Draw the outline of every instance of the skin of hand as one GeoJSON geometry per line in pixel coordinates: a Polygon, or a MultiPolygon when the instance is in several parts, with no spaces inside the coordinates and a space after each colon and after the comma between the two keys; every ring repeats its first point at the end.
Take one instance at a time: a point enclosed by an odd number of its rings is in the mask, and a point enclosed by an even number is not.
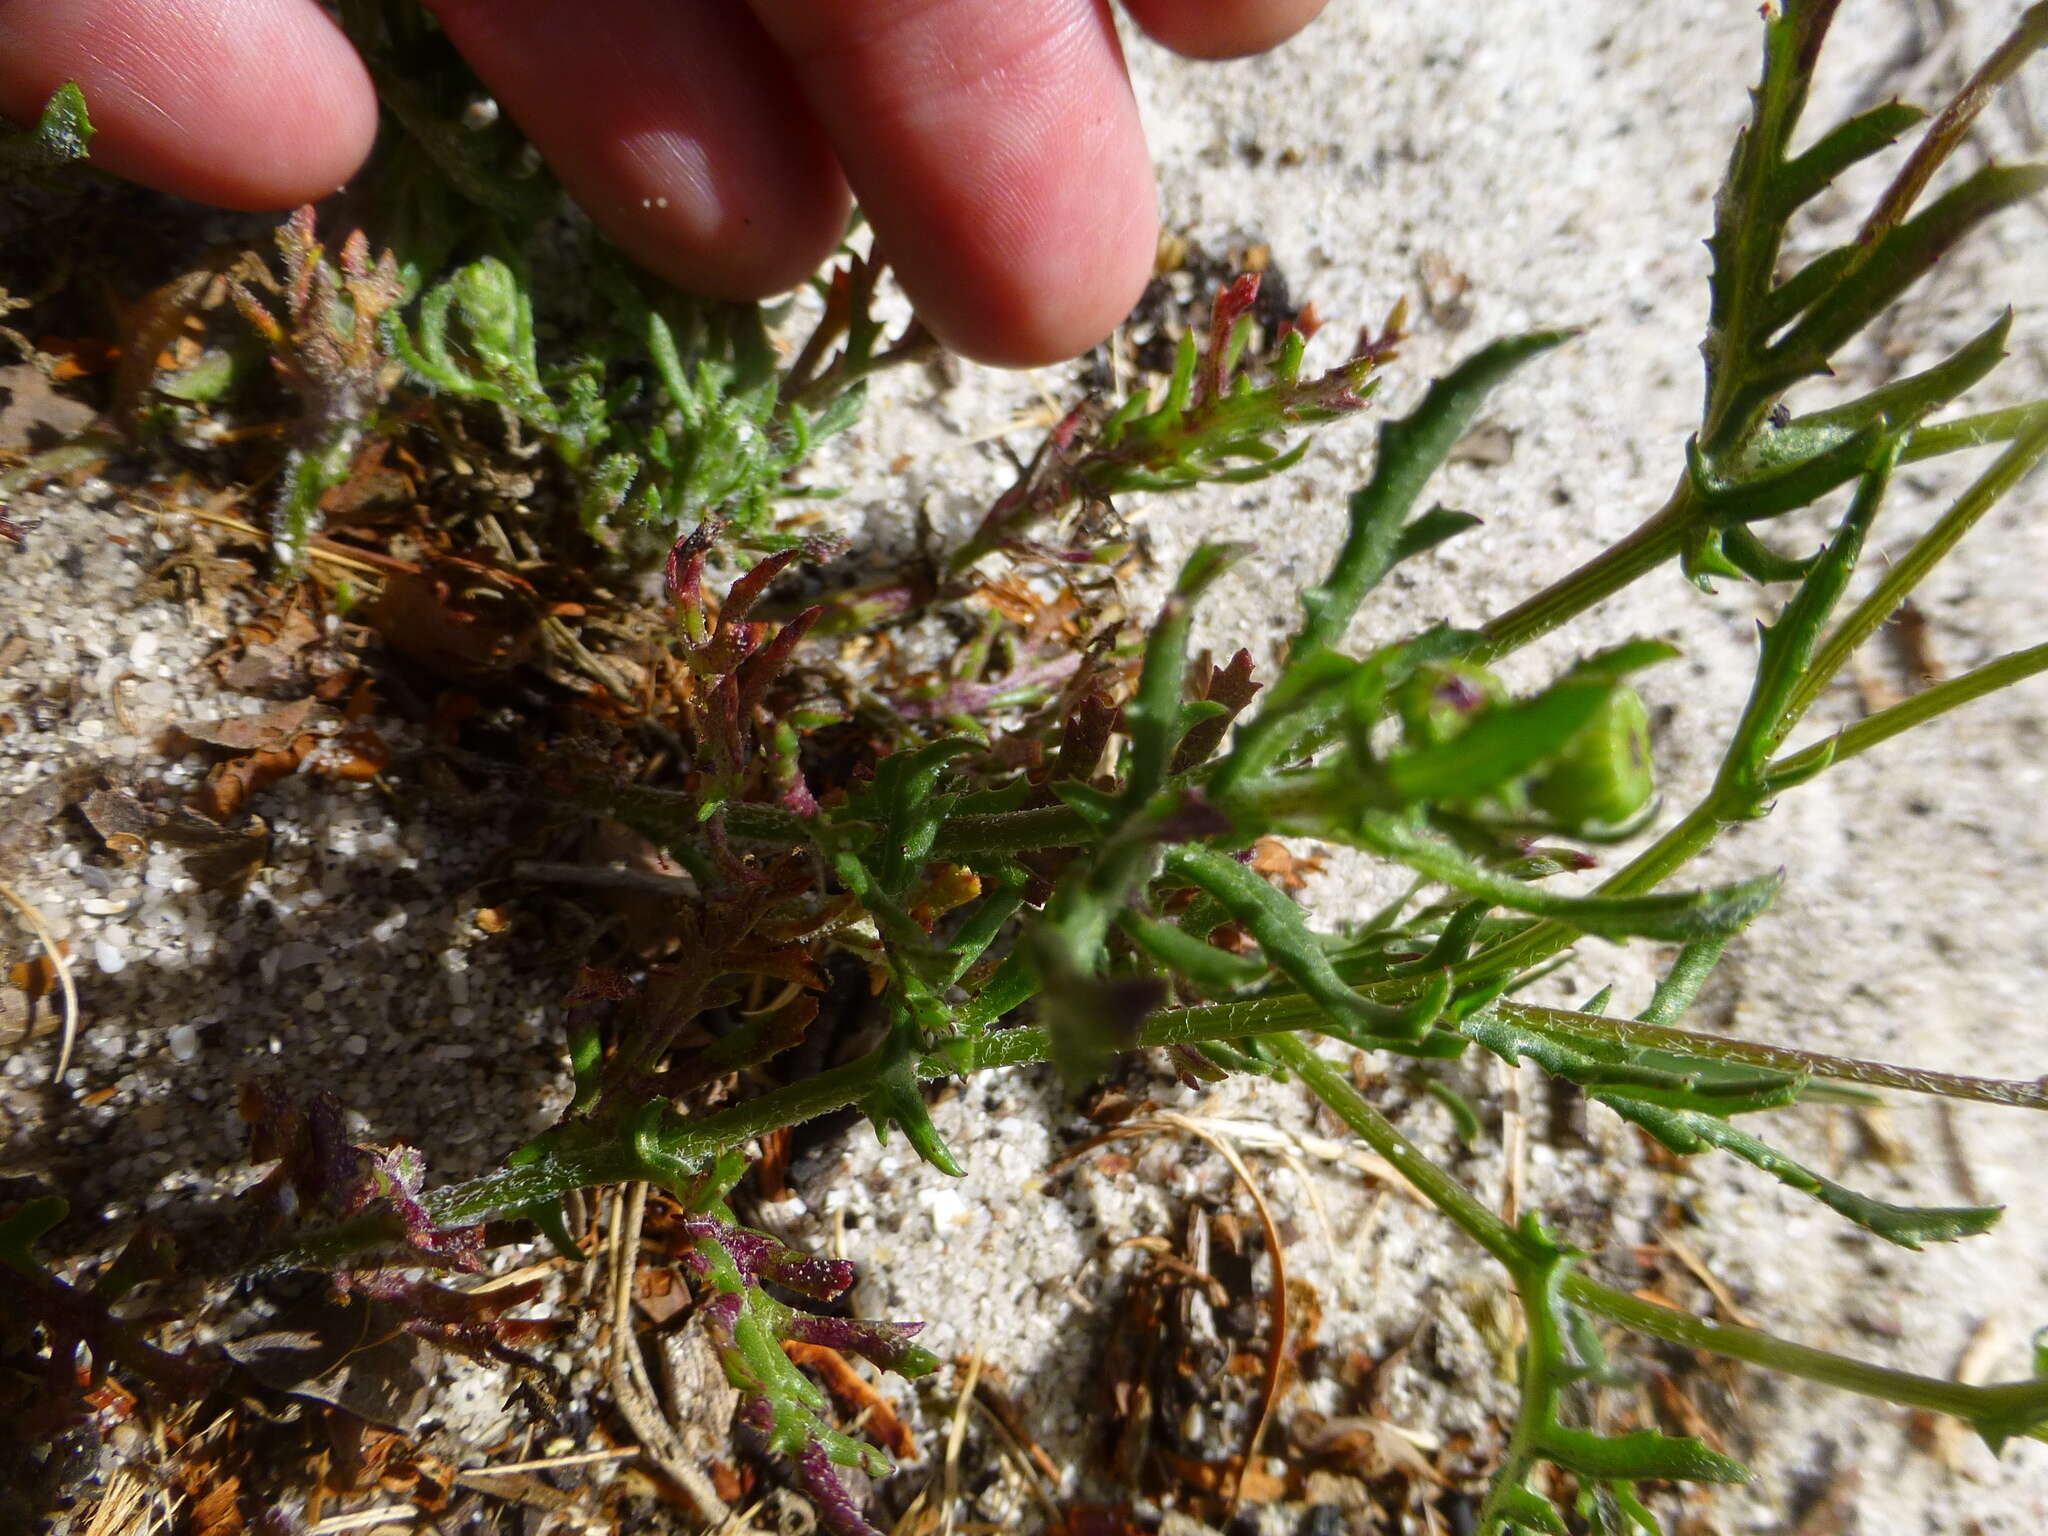
{"type": "MultiPolygon", "coordinates": [[[[1075,355],[1108,334],[1138,298],[1157,242],[1153,172],[1106,0],[428,0],[440,23],[587,210],[637,260],[682,287],[719,297],[754,298],[795,286],[831,252],[856,195],[921,318],[952,349],[987,363],[1026,367],[1075,355]]],[[[362,165],[377,129],[374,90],[360,59],[314,0],[0,0],[0,114],[29,121],[62,82],[81,84],[97,129],[93,159],[106,170],[197,201],[248,209],[284,208],[330,194],[362,165]]],[[[1153,38],[1188,57],[1229,58],[1267,50],[1309,23],[1324,0],[1124,0],[1135,22],[1153,38]]]]}

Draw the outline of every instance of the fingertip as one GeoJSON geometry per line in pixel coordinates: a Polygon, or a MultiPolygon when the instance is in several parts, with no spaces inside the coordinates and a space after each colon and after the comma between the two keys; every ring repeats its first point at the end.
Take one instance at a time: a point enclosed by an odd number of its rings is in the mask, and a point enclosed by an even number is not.
{"type": "Polygon", "coordinates": [[[1296,35],[1321,13],[1326,0],[1125,0],[1126,8],[1149,37],[1174,52],[1191,59],[1219,61],[1265,53],[1296,35]]]}
{"type": "Polygon", "coordinates": [[[1148,161],[1139,177],[1087,213],[1058,223],[1036,213],[1051,238],[1012,240],[977,270],[964,270],[953,260],[919,261],[896,245],[884,246],[920,319],[946,347],[968,359],[993,367],[1032,368],[1068,361],[1104,341],[1131,312],[1150,278],[1157,241],[1156,204],[1148,161]]]}
{"type": "Polygon", "coordinates": [[[884,0],[849,7],[840,0],[752,0],[825,127],[883,250],[925,324],[949,347],[977,361],[1019,368],[1077,356],[1113,329],[1143,289],[1156,241],[1153,171],[1113,27],[1101,0],[1039,0],[991,5],[884,0]]]}
{"type": "Polygon", "coordinates": [[[19,0],[0,6],[0,110],[31,121],[51,92],[68,80],[81,85],[95,129],[91,160],[101,168],[167,192],[220,206],[255,210],[285,207],[331,194],[359,168],[374,141],[378,113],[369,74],[339,29],[309,0],[202,0],[169,8],[142,0],[19,0]]]}
{"type": "MultiPolygon", "coordinates": [[[[851,198],[835,169],[830,177],[819,176],[803,193],[760,201],[750,212],[729,204],[712,222],[664,193],[632,193],[640,175],[608,196],[593,177],[576,178],[577,199],[633,260],[679,288],[708,298],[752,302],[794,289],[812,276],[841,242],[851,209],[851,198]]],[[[668,145],[644,146],[638,162],[665,187],[681,184],[669,167],[668,145]]]]}
{"type": "Polygon", "coordinates": [[[851,200],[837,162],[778,54],[747,11],[729,0],[590,0],[573,10],[554,0],[430,0],[440,21],[590,216],[635,260],[677,286],[706,296],[744,301],[788,290],[810,276],[843,235],[851,200]]]}

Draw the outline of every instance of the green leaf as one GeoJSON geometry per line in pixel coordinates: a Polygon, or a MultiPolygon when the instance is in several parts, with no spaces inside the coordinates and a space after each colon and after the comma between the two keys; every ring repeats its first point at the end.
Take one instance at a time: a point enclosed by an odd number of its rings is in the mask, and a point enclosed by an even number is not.
{"type": "Polygon", "coordinates": [[[915,1068],[916,1030],[907,1009],[900,1009],[892,1021],[890,1038],[870,1058],[874,1065],[867,1090],[859,1099],[859,1107],[874,1125],[879,1139],[886,1141],[890,1128],[900,1129],[920,1158],[948,1176],[961,1177],[964,1172],[932,1123],[915,1068]]]}
{"type": "Polygon", "coordinates": [[[1926,415],[1952,402],[1989,374],[2005,356],[2014,314],[2009,307],[1989,326],[1947,358],[1921,372],[1878,388],[1846,404],[1796,417],[1784,426],[1760,432],[1749,447],[1748,464],[1758,473],[1775,474],[1794,464],[1805,463],[1881,425],[1893,431],[1911,431],[1926,415]]]}
{"type": "Polygon", "coordinates": [[[1190,724],[1183,703],[1188,637],[1195,602],[1249,547],[1241,544],[1202,544],[1189,556],[1149,635],[1135,692],[1123,715],[1131,746],[1123,796],[1125,807],[1135,809],[1164,787],[1175,749],[1190,724]]]}
{"type": "Polygon", "coordinates": [[[1696,940],[1686,945],[1657,985],[1650,1001],[1638,1017],[1639,1021],[1665,1027],[1675,1027],[1680,1024],[1718,963],[1727,943],[1726,938],[1696,940]]]}
{"type": "Polygon", "coordinates": [[[1813,304],[1788,333],[1766,350],[1765,362],[1784,377],[1798,377],[1824,370],[1835,351],[1867,326],[1986,218],[2033,197],[2048,186],[2048,165],[1986,166],[1978,170],[1909,220],[1887,231],[1865,252],[1856,268],[1813,304]]]}
{"type": "MultiPolygon", "coordinates": [[[[1737,931],[1773,900],[1782,879],[1776,874],[1694,891],[1627,897],[1558,895],[1509,879],[1475,864],[1407,819],[1367,810],[1353,826],[1356,841],[1468,895],[1482,897],[1509,909],[1558,920],[1586,933],[1612,937],[1636,936],[1684,941],[1737,931]]],[[[1306,834],[1334,838],[1338,834],[1327,826],[1306,834]]]]}
{"type": "Polygon", "coordinates": [[[1724,760],[1722,783],[1751,797],[1750,805],[1736,812],[1758,813],[1767,762],[1795,720],[1789,708],[1800,689],[1822,631],[1846,587],[1860,556],[1864,538],[1882,503],[1903,442],[1891,436],[1870,463],[1845,518],[1775,622],[1760,626],[1760,648],[1755,683],[1724,760]]]}
{"type": "Polygon", "coordinates": [[[1299,908],[1263,878],[1224,852],[1187,844],[1170,850],[1165,861],[1168,873],[1207,892],[1251,934],[1269,960],[1340,1026],[1346,1038],[1377,1037],[1418,1040],[1435,1020],[1447,993],[1434,1006],[1398,1008],[1367,1001],[1346,984],[1335,970],[1326,951],[1307,928],[1299,908]]]}
{"type": "Polygon", "coordinates": [[[1743,524],[1733,524],[1715,530],[1718,550],[1723,559],[1720,574],[1744,576],[1762,585],[1800,580],[1811,571],[1813,560],[1787,557],[1768,546],[1743,524]]]}
{"type": "Polygon", "coordinates": [[[1396,564],[1421,555],[1460,534],[1483,525],[1483,519],[1468,513],[1442,508],[1435,508],[1418,516],[1401,528],[1392,555],[1392,563],[1396,564]]]}
{"type": "Polygon", "coordinates": [[[89,157],[89,145],[95,131],[91,123],[84,94],[76,82],[66,82],[47,99],[34,128],[0,132],[0,171],[38,173],[89,157]]]}
{"type": "Polygon", "coordinates": [[[1846,169],[1893,144],[1899,136],[1926,118],[1922,108],[1894,100],[1875,106],[1840,123],[1800,155],[1783,163],[1770,177],[1769,194],[1774,215],[1783,218],[1825,190],[1846,169]]]}
{"type": "Polygon", "coordinates": [[[1651,1431],[1639,1431],[1612,1437],[1553,1425],[1537,1440],[1543,1458],[1579,1476],[1609,1481],[1663,1480],[1743,1484],[1754,1480],[1748,1468],[1691,1437],[1670,1437],[1651,1431]]]}
{"type": "Polygon", "coordinates": [[[1686,1110],[1670,1109],[1616,1094],[1596,1090],[1590,1096],[1650,1133],[1666,1148],[1686,1156],[1711,1146],[1743,1159],[1794,1189],[1814,1197],[1858,1225],[1900,1246],[1917,1249],[1925,1242],[1953,1240],[1986,1232],[2003,1213],[2000,1207],[1929,1208],[1898,1206],[1859,1194],[1816,1173],[1748,1133],[1712,1115],[1686,1110]]]}
{"type": "Polygon", "coordinates": [[[1532,1029],[1487,1012],[1460,1021],[1459,1032],[1506,1061],[1531,1060],[1549,1076],[1644,1103],[1721,1117],[1782,1106],[1797,1101],[1803,1082],[1788,1074],[1623,1047],[1559,1031],[1532,1029]]]}
{"type": "MultiPolygon", "coordinates": [[[[1496,342],[1470,357],[1432,385],[1410,415],[1380,425],[1374,471],[1367,485],[1350,498],[1348,533],[1329,577],[1301,595],[1306,620],[1289,643],[1290,659],[1339,645],[1360,604],[1403,553],[1404,522],[1425,486],[1480,411],[1492,390],[1525,362],[1572,339],[1574,330],[1538,331],[1496,342]]],[[[1421,521],[1437,516],[1432,532],[1445,524],[1434,512],[1421,521]]],[[[1452,529],[1427,540],[1433,543],[1457,530],[1452,529]]]]}
{"type": "Polygon", "coordinates": [[[1126,910],[1117,919],[1117,926],[1143,951],[1162,963],[1175,977],[1193,985],[1203,996],[1230,997],[1270,976],[1273,967],[1261,956],[1237,954],[1211,945],[1178,926],[1126,910]]]}
{"type": "Polygon", "coordinates": [[[1516,1485],[1497,1489],[1489,1504],[1498,1521],[1482,1528],[1482,1536],[1505,1529],[1525,1528],[1543,1533],[1547,1536],[1571,1536],[1570,1529],[1550,1502],[1524,1486],[1516,1485]]]}
{"type": "Polygon", "coordinates": [[[1486,795],[1555,757],[1604,710],[1623,676],[1679,654],[1673,647],[1655,642],[1634,642],[1583,660],[1543,693],[1532,698],[1482,712],[1459,734],[1430,748],[1393,757],[1385,765],[1386,782],[1403,802],[1458,802],[1486,795]]]}
{"type": "Polygon", "coordinates": [[[1806,458],[1759,473],[1726,473],[1707,458],[1694,438],[1687,445],[1688,475],[1705,517],[1722,524],[1763,520],[1809,506],[1865,469],[1887,426],[1880,421],[1870,423],[1806,458]]]}
{"type": "Polygon", "coordinates": [[[1473,632],[1437,626],[1410,640],[1384,646],[1357,662],[1325,648],[1291,655],[1280,677],[1262,697],[1254,715],[1239,727],[1229,752],[1207,776],[1207,791],[1227,810],[1232,792],[1292,755],[1307,755],[1318,743],[1341,733],[1339,722],[1348,714],[1355,718],[1374,718],[1389,696],[1420,667],[1457,658],[1472,649],[1480,638],[1473,632]]]}

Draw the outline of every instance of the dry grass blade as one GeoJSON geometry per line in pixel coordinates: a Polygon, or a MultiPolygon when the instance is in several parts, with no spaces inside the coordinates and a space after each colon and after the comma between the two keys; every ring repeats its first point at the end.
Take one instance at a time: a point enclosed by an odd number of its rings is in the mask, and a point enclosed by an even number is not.
{"type": "Polygon", "coordinates": [[[1759,1327],[1761,1322],[1737,1303],[1723,1282],[1711,1272],[1700,1255],[1673,1232],[1661,1229],[1658,1233],[1659,1240],[1710,1293],[1724,1316],[1731,1322],[1747,1327],[1759,1327]]]}
{"type": "Polygon", "coordinates": [[[67,956],[40,912],[7,883],[0,881],[0,894],[18,911],[42,944],[57,975],[63,999],[62,1032],[59,1056],[52,1075],[52,1083],[60,1084],[68,1070],[77,1035],[80,1012],[75,982],[67,956]]]}
{"type": "MultiPolygon", "coordinates": [[[[1222,1156],[1247,1192],[1260,1219],[1274,1273],[1270,1306],[1271,1319],[1260,1408],[1244,1446],[1231,1506],[1236,1507],[1245,1476],[1249,1473],[1277,1403],[1285,1364],[1288,1326],[1287,1278],[1281,1236],[1263,1192],[1234,1143],[1232,1133],[1249,1127],[1266,1132],[1262,1139],[1275,1150],[1294,1141],[1273,1127],[1256,1127],[1256,1123],[1204,1120],[1169,1111],[1118,1126],[1093,1137],[1052,1164],[1047,1173],[1058,1172],[1090,1151],[1117,1140],[1160,1134],[1186,1134],[1205,1142],[1222,1156]]],[[[1387,1164],[1388,1175],[1398,1178],[1397,1171],[1387,1164]]]]}
{"type": "Polygon", "coordinates": [[[644,1180],[621,1186],[613,1201],[614,1218],[605,1251],[609,1272],[611,1350],[607,1374],[616,1405],[639,1440],[646,1459],[687,1494],[705,1520],[723,1530],[745,1530],[693,1459],[655,1397],[633,1333],[633,1293],[648,1193],[644,1180]]]}
{"type": "Polygon", "coordinates": [[[387,1526],[413,1527],[424,1517],[421,1511],[411,1504],[398,1504],[330,1517],[309,1527],[308,1536],[337,1536],[341,1533],[358,1531],[387,1526]]]}
{"type": "Polygon", "coordinates": [[[955,1510],[959,1493],[959,1460],[964,1441],[966,1426],[983,1365],[983,1354],[978,1347],[969,1362],[948,1433],[942,1473],[943,1536],[953,1536],[955,1528],[955,1510]]]}
{"type": "Polygon", "coordinates": [[[93,1509],[91,1519],[84,1527],[84,1536],[156,1536],[156,1532],[172,1530],[178,1495],[166,1489],[152,1487],[135,1475],[124,1470],[115,1472],[109,1479],[106,1492],[93,1509]]]}

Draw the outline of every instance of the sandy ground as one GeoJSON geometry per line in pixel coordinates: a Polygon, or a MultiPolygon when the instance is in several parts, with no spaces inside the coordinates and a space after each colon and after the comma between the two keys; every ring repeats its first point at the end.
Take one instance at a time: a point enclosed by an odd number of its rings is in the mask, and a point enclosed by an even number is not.
{"type": "MultiPolygon", "coordinates": [[[[1747,4],[1615,8],[1541,0],[1464,7],[1341,0],[1301,41],[1262,61],[1195,69],[1134,41],[1131,60],[1159,154],[1167,226],[1211,252],[1259,245],[1341,339],[1409,293],[1419,318],[1384,400],[1402,410],[1431,373],[1491,336],[1540,323],[1584,325],[1585,335],[1502,390],[1490,414],[1512,445],[1506,462],[1454,466],[1436,493],[1489,525],[1397,579],[1359,637],[1495,612],[1618,536],[1663,499],[1696,409],[1708,207],[1756,63],[1757,23],[1747,4]]],[[[197,1202],[237,1175],[233,1080],[256,1061],[332,1086],[382,1135],[415,1138],[447,1175],[482,1167],[559,1106],[553,970],[476,928],[476,881],[509,832],[506,806],[436,806],[423,818],[292,780],[262,806],[279,836],[276,868],[238,902],[205,895],[169,860],[108,882],[77,825],[43,827],[49,786],[80,767],[123,781],[176,781],[148,744],[163,724],[228,708],[190,683],[218,620],[143,588],[177,531],[100,487],[51,504],[31,555],[0,559],[0,635],[30,642],[0,684],[0,704],[64,694],[35,727],[0,738],[9,875],[86,956],[87,1040],[62,1090],[46,1090],[48,1041],[9,1057],[0,1102],[11,1162],[53,1171],[117,1228],[139,1209],[197,1202]]],[[[1784,899],[1736,947],[1703,1006],[1705,1023],[1735,1032],[1909,1063],[2034,1077],[2048,1054],[2036,998],[2048,954],[2045,690],[2036,684],[1844,767],[1715,850],[1713,873],[1791,869],[1784,899]]],[[[1990,1378],[2024,1374],[2028,1333],[2048,1320],[2037,1167],[2048,1161],[2048,1123],[2012,1112],[1897,1103],[1878,1125],[1837,1110],[1777,1116],[1769,1134],[1848,1182],[1894,1199],[2010,1201],[2011,1216],[1991,1237],[1920,1256],[1889,1250],[1764,1179],[1717,1164],[1710,1179],[1657,1172],[1604,1110],[1552,1137],[1538,1083],[1511,1085],[1531,1112],[1523,1197],[1620,1278],[1672,1222],[1749,1317],[1805,1341],[1944,1376],[1966,1355],[1990,1378]]],[[[1118,1243],[1177,1228],[1189,1197],[1249,1212],[1220,1157],[1186,1140],[1134,1150],[1129,1168],[1043,1176],[1083,1127],[1055,1084],[1031,1077],[975,1083],[936,1111],[971,1172],[951,1183],[857,1128],[799,1169],[799,1199],[763,1217],[863,1263],[863,1311],[928,1319],[940,1355],[982,1351],[1061,1467],[1084,1466],[1105,1328],[1135,1258],[1118,1243]]],[[[1376,1356],[1416,1343],[1379,1384],[1378,1411],[1429,1439],[1474,1433],[1510,1401],[1498,1350],[1501,1284],[1439,1219],[1350,1169],[1250,1153],[1290,1233],[1289,1269],[1318,1292],[1324,1340],[1376,1356]]],[[[1756,1487],[1689,1503],[1696,1531],[1791,1531],[1817,1498],[1836,1502],[1840,1532],[2036,1532],[2048,1524],[2048,1447],[1929,1454],[1898,1410],[1745,1374],[1733,1448],[1760,1471],[1756,1487]]],[[[829,468],[861,533],[900,547],[915,510],[955,537],[1011,474],[992,441],[963,445],[1069,383],[968,370],[892,376],[829,468]]],[[[1203,537],[1251,538],[1260,546],[1206,608],[1202,640],[1266,656],[1339,535],[1342,494],[1361,479],[1370,431],[1332,431],[1292,478],[1132,510],[1164,571],[1203,537]]],[[[1758,594],[1735,586],[1708,599],[1666,572],[1511,666],[1528,683],[1576,654],[1636,633],[1676,640],[1686,656],[1647,680],[1669,803],[1698,790],[1746,685],[1758,594]]],[[[1848,383],[1920,365],[2016,302],[2018,353],[1986,399],[2039,394],[2048,372],[2042,213],[2016,211],[1920,294],[1848,383]]],[[[1951,673],[2039,637],[2040,477],[2012,498],[1924,594],[1932,655],[1951,673]]],[[[2010,10],[1848,1],[1820,111],[1955,82],[2010,10]]],[[[1439,1110],[1395,1079],[1384,1091],[1408,1130],[1490,1195],[1502,1189],[1501,1076],[1474,1066],[1491,1134],[1466,1154],[1439,1110]]],[[[1311,1131],[1298,1089],[1236,1084],[1210,1099],[1146,1077],[1141,1087],[1184,1113],[1311,1131]]],[[[1545,998],[1576,999],[1608,980],[1638,1006],[1664,954],[1593,946],[1545,998]]],[[[1911,472],[1876,541],[1880,557],[1926,523],[1952,479],[1911,472]]],[[[1307,897],[1328,918],[1361,911],[1379,888],[1373,871],[1334,857],[1307,897]]],[[[1282,1413],[1356,1411],[1334,1379],[1311,1382],[1282,1413]]],[[[2014,156],[2032,130],[2021,114],[1987,118],[1986,146],[2014,156]]],[[[1008,1520],[1026,1506],[994,1478],[984,1512],[1008,1520]]],[[[1823,704],[1825,725],[1861,707],[1847,685],[1823,704]]],[[[943,1435],[944,1393],[912,1409],[943,1435]]],[[[1897,659],[1878,655],[1866,683],[1898,682],[1897,659]]]]}

